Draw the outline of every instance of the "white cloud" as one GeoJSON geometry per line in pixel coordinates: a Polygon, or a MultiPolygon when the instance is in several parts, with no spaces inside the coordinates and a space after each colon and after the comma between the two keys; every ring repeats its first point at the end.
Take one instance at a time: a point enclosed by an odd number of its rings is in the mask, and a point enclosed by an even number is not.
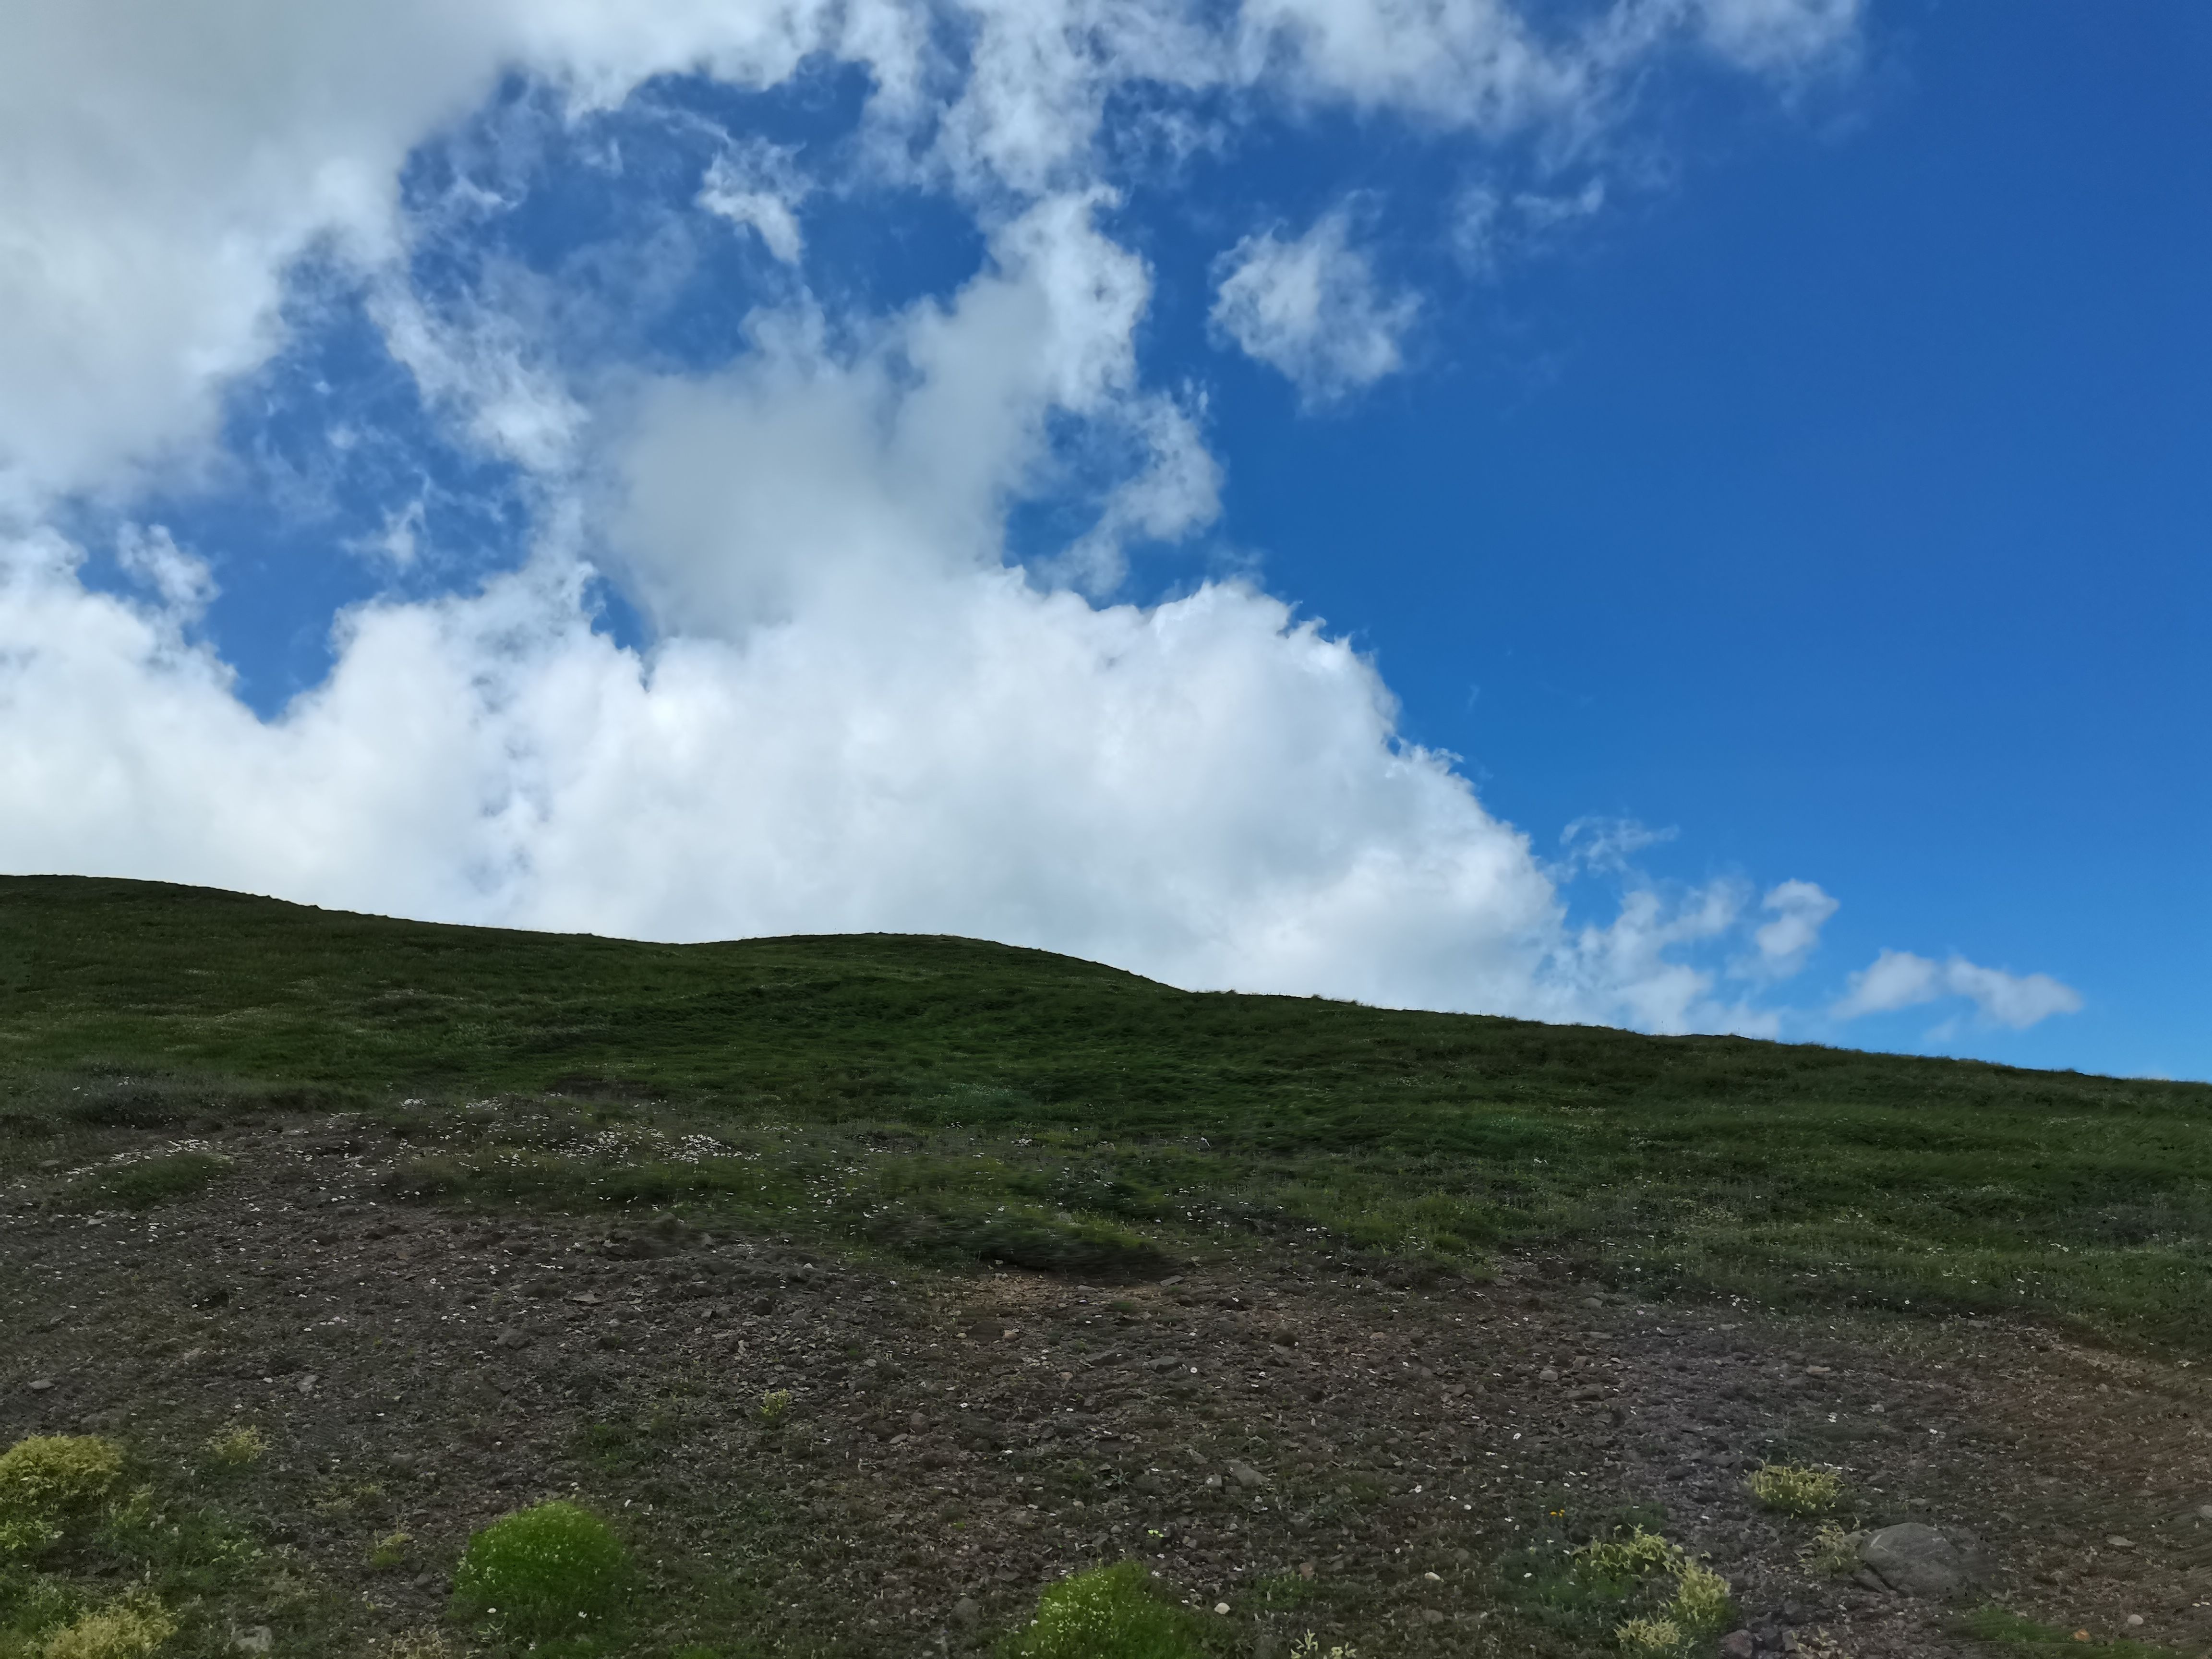
{"type": "Polygon", "coordinates": [[[1695,9],[1702,37],[1720,56],[1745,69],[1788,75],[1802,74],[1821,69],[1850,52],[1858,40],[1864,0],[1699,0],[1695,9]]]}
{"type": "Polygon", "coordinates": [[[1910,952],[1885,949],[1872,964],[1851,976],[1848,993],[1830,1011],[1837,1018],[1847,1019],[1930,1003],[1950,995],[1969,999],[1983,1023],[2018,1030],[2029,1027],[2052,1015],[2078,1012],[2084,1003],[2076,991],[2045,974],[2018,975],[1980,966],[1956,955],[1941,963],[1910,952]]]}
{"type": "MultiPolygon", "coordinates": [[[[1772,1030],[1776,1015],[1716,1000],[1713,974],[1683,959],[1741,933],[1747,896],[1725,883],[1668,898],[1638,889],[1609,926],[1569,928],[1550,874],[1441,756],[1405,743],[1373,665],[1268,595],[1218,584],[1149,610],[1095,603],[1006,568],[1007,513],[1021,500],[1085,501],[1094,513],[1055,574],[1109,592],[1128,541],[1190,534],[1219,511],[1200,394],[1146,385],[1136,353],[1152,275],[1103,230],[1093,149],[1113,94],[1134,83],[1380,109],[1488,134],[1543,127],[1569,149],[1610,119],[1640,60],[1685,37],[1781,75],[1820,44],[1780,3],[1623,0],[1581,31],[1548,37],[1503,0],[1255,0],[1234,11],[1169,0],[994,0],[962,8],[963,64],[940,56],[938,9],[894,0],[404,0],[366,10],[259,0],[21,0],[0,62],[0,866],[167,877],[397,914],[672,938],[853,927],[975,933],[1079,952],[1182,982],[1689,1029],[1772,1030]],[[517,271],[434,302],[410,286],[396,181],[404,158],[516,70],[604,107],[650,75],[698,70],[738,86],[775,84],[817,52],[862,65],[874,90],[857,163],[951,189],[988,238],[989,263],[956,294],[886,316],[832,313],[800,286],[802,176],[790,155],[734,142],[698,198],[793,267],[792,298],[752,318],[752,349],[718,371],[685,377],[563,368],[559,316],[517,271]],[[386,341],[441,416],[529,471],[542,534],[529,567],[474,595],[366,605],[341,619],[331,677],[272,721],[255,719],[194,624],[214,590],[205,566],[150,526],[119,546],[141,599],[93,592],[45,509],[73,491],[128,501],[144,466],[205,458],[220,389],[273,349],[286,270],[312,249],[366,277],[386,341]],[[592,631],[580,547],[592,547],[654,626],[642,653],[592,631]]],[[[1222,281],[1216,325],[1320,398],[1395,369],[1415,302],[1382,292],[1340,210],[1295,240],[1249,239],[1222,281]]],[[[394,502],[380,544],[410,563],[423,515],[394,502]]]]}
{"type": "Polygon", "coordinates": [[[1631,817],[1585,817],[1571,822],[1560,834],[1565,854],[1558,868],[1559,879],[1569,879],[1586,870],[1625,873],[1630,871],[1632,855],[1650,847],[1675,841],[1679,832],[1674,827],[1655,829],[1631,817]]]}
{"type": "Polygon", "coordinates": [[[734,223],[753,228],[775,258],[787,264],[798,264],[803,252],[803,235],[795,210],[811,191],[811,183],[797,169],[795,150],[756,140],[730,148],[713,161],[699,191],[699,205],[734,223]]]}
{"type": "Polygon", "coordinates": [[[1350,246],[1348,215],[1341,210],[1322,216],[1303,236],[1285,243],[1272,231],[1246,238],[1224,256],[1211,321],[1215,328],[1251,356],[1279,370],[1295,384],[1308,404],[1325,403],[1371,384],[1401,367],[1401,343],[1419,313],[1419,301],[1409,294],[1386,298],[1379,289],[1368,257],[1350,246]]]}
{"type": "Polygon", "coordinates": [[[1059,417],[1142,422],[1154,408],[1128,350],[1149,291],[1143,264],[1097,232],[1089,196],[1050,200],[999,233],[993,264],[949,304],[919,303],[855,347],[798,306],[759,319],[760,349],[720,374],[646,380],[596,426],[577,505],[647,610],[672,624],[642,656],[592,633],[580,598],[586,572],[555,544],[479,597],[366,606],[346,619],[330,681],[265,724],[236,702],[226,668],[185,632],[198,588],[156,580],[144,605],[85,590],[67,544],[50,533],[18,539],[0,567],[0,867],[104,872],[212,883],[397,914],[672,939],[845,928],[966,933],[1077,952],[1185,984],[1682,1028],[1771,1029],[1775,1016],[1714,1001],[1711,975],[1676,959],[1738,924],[1743,896],[1723,885],[1669,899],[1635,892],[1611,926],[1568,928],[1553,884],[1520,833],[1488,815],[1446,758],[1398,739],[1395,703],[1370,663],[1272,597],[1226,584],[1146,611],[1040,589],[1002,563],[1003,515],[1059,417]]]}
{"type": "Polygon", "coordinates": [[[1072,951],[1187,983],[1587,1018],[1667,1018],[1678,1003],[1643,987],[1657,933],[1697,930],[1639,915],[1620,938],[1562,935],[1554,896],[1519,835],[1490,817],[1440,757],[1391,744],[1391,701],[1368,664],[1263,595],[1217,586],[1149,611],[1035,591],[1015,573],[976,569],[887,595],[859,586],[738,642],[686,637],[641,659],[589,631],[568,580],[544,571],[501,582],[480,599],[370,607],[352,618],[331,680],[268,725],[236,702],[222,665],[155,611],[82,588],[62,544],[46,537],[11,546],[0,582],[0,866],[121,872],[226,885],[385,912],[674,939],[847,927],[965,933],[1072,951]]]}
{"type": "Polygon", "coordinates": [[[1794,976],[1802,970],[1819,941],[1821,928],[1839,908],[1839,902],[1814,883],[1791,879],[1778,884],[1765,896],[1761,908],[1773,918],[1759,927],[1752,936],[1758,955],[1748,966],[1748,975],[1773,981],[1794,976]]]}
{"type": "MultiPolygon", "coordinates": [[[[1621,0],[1580,32],[1547,40],[1507,0],[1252,0],[1228,13],[1184,0],[980,0],[957,9],[971,36],[966,78],[952,77],[933,45],[934,9],[910,0],[398,0],[372,8],[297,5],[289,0],[16,0],[0,68],[0,510],[27,517],[58,492],[116,484],[130,463],[191,460],[211,435],[215,389],[273,348],[283,270],[312,246],[374,264],[397,252],[396,179],[410,149],[481,102],[503,72],[518,70],[562,86],[578,106],[611,104],[649,75],[698,69],[738,86],[773,85],[817,52],[862,64],[872,76],[878,165],[939,170],[975,196],[1059,194],[1090,183],[1090,153],[1112,93],[1138,81],[1383,108],[1490,134],[1541,125],[1568,136],[1601,130],[1644,58],[1686,32],[1759,73],[1784,78],[1831,56],[1856,25],[1851,0],[1621,0]]],[[[799,250],[787,191],[752,179],[722,198],[783,258],[799,250]]]]}

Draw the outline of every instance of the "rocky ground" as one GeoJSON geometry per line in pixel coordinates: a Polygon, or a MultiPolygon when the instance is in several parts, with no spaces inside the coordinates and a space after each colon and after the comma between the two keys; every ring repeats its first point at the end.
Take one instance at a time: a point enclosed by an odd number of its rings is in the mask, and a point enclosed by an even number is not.
{"type": "Polygon", "coordinates": [[[51,1200],[71,1170],[50,1165],[9,1186],[0,1221],[0,1436],[104,1430],[153,1456],[185,1461],[228,1427],[258,1426],[270,1449],[234,1499],[305,1573],[343,1592],[357,1648],[437,1622],[454,1556],[471,1528],[538,1496],[574,1494],[621,1519],[657,1572],[696,1605],[699,1634],[741,1623],[765,1650],[921,1656],[977,1649],[1025,1616],[1042,1585],[1084,1564],[1139,1555],[1249,1654],[1281,1656],[1308,1629],[1364,1656],[1599,1651],[1534,1599],[1565,1538],[1631,1513],[1711,1562],[1731,1583],[1745,1625],[1727,1650],[1886,1656],[1981,1652],[1953,1626],[1960,1602],[1905,1595],[1850,1562],[1808,1563],[1814,1524],[1760,1509],[1743,1478],[1767,1459],[1840,1467],[1854,1525],[1924,1522],[1974,1555],[1984,1598],[2057,1626],[2199,1654],[2212,1638],[2212,1399],[2200,1370],[2085,1347],[2045,1330],[1989,1321],[1861,1323],[1768,1316],[1751,1308],[1641,1304],[1535,1259],[1503,1261],[1493,1281],[1402,1284],[1279,1246],[1224,1249],[1159,1284],[1088,1286],[1006,1269],[961,1275],[830,1256],[775,1238],[603,1218],[484,1216],[394,1200],[386,1178],[404,1147],[348,1121],[308,1121],[210,1134],[230,1171],[204,1193],[137,1212],[69,1211],[51,1200]]]}

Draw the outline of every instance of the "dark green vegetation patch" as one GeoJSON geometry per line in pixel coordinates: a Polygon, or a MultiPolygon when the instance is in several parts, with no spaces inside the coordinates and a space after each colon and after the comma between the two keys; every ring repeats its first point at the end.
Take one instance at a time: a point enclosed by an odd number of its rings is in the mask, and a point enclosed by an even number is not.
{"type": "Polygon", "coordinates": [[[575,1504],[551,1499],[502,1516],[472,1534],[455,1575],[455,1613],[542,1652],[556,1644],[580,1654],[599,1651],[600,1639],[618,1620],[637,1577],[628,1550],[605,1522],[575,1504]]]}
{"type": "MultiPolygon", "coordinates": [[[[934,937],[816,937],[679,946],[396,922],[164,884],[64,878],[0,880],[0,1089],[21,1156],[75,1126],[187,1128],[262,1108],[364,1108],[418,1140],[393,1192],[424,1201],[705,1212],[911,1253],[978,1256],[1101,1278],[1150,1274],[1198,1249],[1262,1235],[1392,1271],[1472,1270],[1499,1246],[1554,1247],[1626,1288],[1745,1293],[1769,1303],[2033,1313],[2110,1333],[2203,1349],[2212,1243],[2212,1089],[1712,1037],[1673,1038],[1294,999],[1185,994],[1105,968],[1038,952],[934,937]]],[[[92,1170],[59,1199],[130,1204],[218,1171],[175,1157],[137,1176],[92,1170]]]]}

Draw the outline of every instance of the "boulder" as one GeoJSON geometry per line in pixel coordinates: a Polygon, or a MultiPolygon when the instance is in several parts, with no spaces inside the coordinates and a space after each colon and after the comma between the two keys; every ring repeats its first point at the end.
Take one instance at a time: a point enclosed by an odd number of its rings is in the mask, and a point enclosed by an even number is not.
{"type": "Polygon", "coordinates": [[[1867,1535],[1860,1548],[1861,1562],[1893,1590],[1923,1599],[1948,1599],[1969,1587],[1978,1575],[1972,1540],[1950,1538],[1923,1523],[1906,1522],[1885,1528],[1867,1535]]]}

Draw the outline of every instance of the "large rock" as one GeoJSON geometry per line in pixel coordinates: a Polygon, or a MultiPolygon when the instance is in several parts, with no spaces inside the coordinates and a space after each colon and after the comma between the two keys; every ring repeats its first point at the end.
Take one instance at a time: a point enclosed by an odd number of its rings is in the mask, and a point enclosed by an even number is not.
{"type": "Polygon", "coordinates": [[[1905,1522],[1881,1529],[1866,1536],[1859,1553],[1863,1565],[1890,1588],[1903,1594],[1927,1599],[1946,1599],[1968,1588],[1978,1576],[1978,1565],[1971,1540],[1949,1537],[1923,1523],[1905,1522]]]}

